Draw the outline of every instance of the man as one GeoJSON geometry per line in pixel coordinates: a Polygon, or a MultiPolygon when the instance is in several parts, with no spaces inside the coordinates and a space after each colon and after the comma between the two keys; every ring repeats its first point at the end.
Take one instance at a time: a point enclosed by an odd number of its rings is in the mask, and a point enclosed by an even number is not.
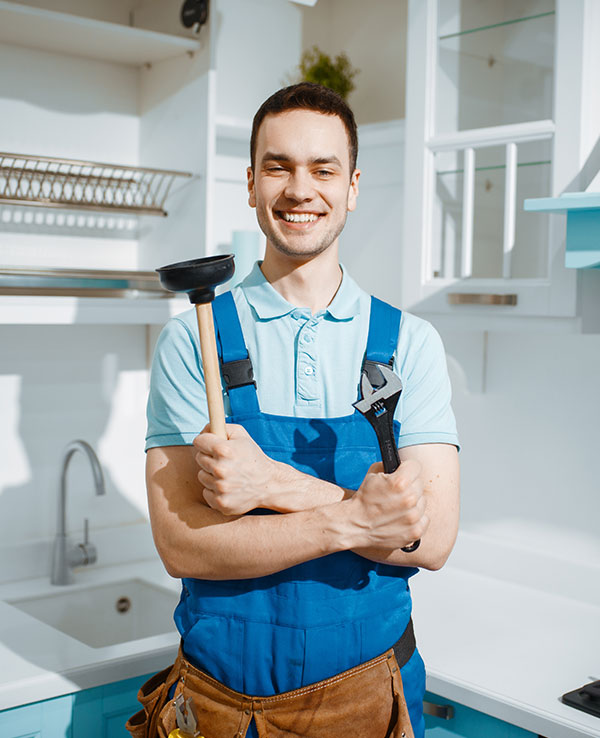
{"type": "Polygon", "coordinates": [[[338,238],[358,196],[356,125],[351,110],[334,92],[305,82],[278,91],[261,106],[254,119],[248,175],[249,202],[267,239],[264,259],[238,287],[214,301],[222,365],[242,367],[246,376],[225,382],[228,440],[210,434],[193,310],[171,320],[160,336],[154,360],[148,412],[147,481],[151,521],[156,546],[169,574],[183,579],[182,596],[174,617],[183,641],[177,664],[145,687],[146,714],[132,719],[141,735],[166,735],[175,725],[174,697],[192,698],[199,733],[210,736],[310,736],[314,738],[423,736],[424,667],[414,644],[408,578],[420,567],[437,570],[447,559],[456,538],[458,519],[457,441],[444,354],[439,337],[427,322],[400,312],[368,297],[339,266],[338,238]],[[368,422],[352,408],[365,358],[377,364],[391,364],[405,386],[395,418],[401,465],[393,474],[384,475],[376,437],[368,422]],[[421,544],[413,553],[401,550],[420,538],[421,544]],[[250,359],[257,385],[246,377],[250,359]]]}

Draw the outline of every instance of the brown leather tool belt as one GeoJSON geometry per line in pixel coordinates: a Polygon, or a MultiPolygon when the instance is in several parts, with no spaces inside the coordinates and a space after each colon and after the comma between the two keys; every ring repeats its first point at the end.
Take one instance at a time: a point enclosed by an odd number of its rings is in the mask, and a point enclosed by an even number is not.
{"type": "Polygon", "coordinates": [[[175,701],[180,694],[187,700],[191,697],[199,736],[206,738],[245,738],[250,722],[254,718],[260,738],[347,738],[352,735],[373,738],[414,738],[404,697],[400,669],[409,659],[416,647],[411,622],[396,647],[373,659],[328,679],[291,691],[268,697],[246,695],[232,690],[195,667],[183,655],[181,649],[174,665],[154,676],[141,688],[138,697],[144,708],[130,719],[126,726],[134,738],[167,738],[177,727],[175,701]],[[169,691],[177,683],[172,699],[168,698],[169,691]]]}

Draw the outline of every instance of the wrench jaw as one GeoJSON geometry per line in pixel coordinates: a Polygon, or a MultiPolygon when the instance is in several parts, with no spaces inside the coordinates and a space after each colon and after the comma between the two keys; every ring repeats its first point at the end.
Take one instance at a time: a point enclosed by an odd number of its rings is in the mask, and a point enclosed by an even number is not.
{"type": "Polygon", "coordinates": [[[393,426],[393,417],[402,389],[402,385],[398,376],[388,367],[381,364],[379,367],[385,383],[377,388],[373,387],[367,373],[363,371],[360,384],[361,399],[352,405],[366,418],[375,431],[379,445],[385,472],[390,474],[397,469],[400,462],[395,442],[393,426]]]}

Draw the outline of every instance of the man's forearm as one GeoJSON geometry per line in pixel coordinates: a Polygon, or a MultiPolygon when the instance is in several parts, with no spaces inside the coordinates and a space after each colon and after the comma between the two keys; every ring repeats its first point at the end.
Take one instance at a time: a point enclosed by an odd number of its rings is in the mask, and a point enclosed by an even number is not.
{"type": "MultiPolygon", "coordinates": [[[[396,548],[386,548],[372,547],[351,549],[357,554],[374,562],[397,566],[415,567],[436,570],[444,564],[454,544],[458,525],[458,504],[451,493],[444,494],[441,500],[437,498],[434,490],[426,485],[427,508],[431,524],[418,549],[412,553],[403,552],[400,546],[396,548]]],[[[350,498],[355,492],[303,473],[286,464],[280,464],[278,492],[272,501],[279,506],[271,508],[283,512],[294,512],[311,509],[350,498]]],[[[405,449],[401,452],[406,458],[414,454],[416,449],[405,449]]],[[[443,451],[454,455],[453,450],[443,448],[443,451]]],[[[458,479],[458,468],[454,473],[458,479]]]]}
{"type": "Polygon", "coordinates": [[[194,527],[195,510],[191,509],[186,510],[186,518],[191,524],[182,530],[179,525],[172,530],[177,540],[165,541],[161,554],[171,576],[220,580],[227,579],[244,579],[265,576],[313,559],[348,548],[351,537],[340,511],[336,509],[338,502],[311,510],[284,514],[258,515],[247,514],[243,516],[206,524],[206,513],[202,511],[203,527],[194,527]]]}
{"type": "MultiPolygon", "coordinates": [[[[346,489],[304,473],[286,464],[280,464],[279,486],[276,493],[270,501],[270,508],[282,513],[290,513],[314,509],[323,505],[328,505],[349,498],[354,494],[354,490],[346,489]]],[[[394,549],[373,547],[350,549],[355,553],[374,562],[397,566],[402,566],[435,569],[439,568],[438,563],[441,559],[439,547],[433,537],[428,534],[417,550],[413,554],[402,551],[400,547],[394,549]]]]}
{"type": "Polygon", "coordinates": [[[283,513],[299,512],[342,501],[351,497],[354,492],[302,472],[285,463],[277,463],[278,472],[276,486],[269,498],[265,502],[264,507],[283,513]]]}

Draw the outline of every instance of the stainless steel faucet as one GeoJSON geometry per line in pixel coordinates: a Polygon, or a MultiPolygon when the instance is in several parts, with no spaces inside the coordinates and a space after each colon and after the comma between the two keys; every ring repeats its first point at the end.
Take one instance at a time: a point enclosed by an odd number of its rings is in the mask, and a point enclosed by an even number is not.
{"type": "Polygon", "coordinates": [[[51,576],[51,583],[57,585],[66,585],[73,582],[73,574],[71,569],[76,566],[83,566],[95,563],[97,556],[96,548],[89,540],[89,529],[88,520],[84,519],[84,542],[79,544],[69,544],[66,528],[66,480],[68,465],[75,452],[79,450],[87,456],[91,466],[96,494],[101,495],[105,494],[105,485],[102,470],[96,454],[89,444],[81,440],[76,440],[69,443],[65,449],[62,461],[58,507],[57,531],[54,543],[51,576]]]}

